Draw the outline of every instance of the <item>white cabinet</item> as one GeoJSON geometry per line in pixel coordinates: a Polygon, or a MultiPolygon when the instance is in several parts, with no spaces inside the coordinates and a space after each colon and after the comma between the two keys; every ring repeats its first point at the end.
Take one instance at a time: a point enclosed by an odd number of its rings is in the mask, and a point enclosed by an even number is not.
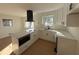
{"type": "MultiPolygon", "coordinates": [[[[33,32],[28,34],[30,34],[30,40],[26,42],[20,46],[19,45],[18,39],[16,37],[12,36],[13,45],[13,49],[15,54],[20,54],[32,45],[38,38],[37,31],[33,32]],[[14,50],[14,48],[15,48],[15,49],[14,50]]],[[[27,35],[27,34],[26,33],[26,35],[27,35]]],[[[19,37],[20,37],[20,36],[19,35],[19,37]]]]}
{"type": "Polygon", "coordinates": [[[53,32],[47,31],[46,35],[47,33],[47,40],[54,42],[56,42],[55,37],[55,33],[53,32]]]}
{"type": "MultiPolygon", "coordinates": [[[[74,13],[75,13],[79,12],[79,4],[78,3],[74,3],[70,4],[71,3],[68,3],[64,4],[64,6],[62,8],[58,9],[58,22],[63,25],[66,26],[68,26],[68,22],[69,22],[67,19],[67,15],[74,13]],[[77,9],[78,9],[78,10],[77,11],[77,9]]],[[[72,20],[71,21],[72,23],[72,20]]]]}
{"type": "Polygon", "coordinates": [[[37,40],[38,38],[38,31],[34,31],[36,32],[31,33],[31,40],[37,40]]]}
{"type": "Polygon", "coordinates": [[[48,33],[46,31],[42,30],[40,30],[39,33],[39,38],[46,39],[47,39],[48,33]]]}
{"type": "Polygon", "coordinates": [[[58,22],[61,26],[62,25],[66,26],[66,19],[68,12],[68,7],[69,9],[68,5],[69,6],[68,2],[67,4],[64,4],[64,6],[62,8],[58,9],[57,13],[59,14],[57,14],[58,22]]]}
{"type": "Polygon", "coordinates": [[[79,11],[77,10],[79,7],[79,3],[70,3],[68,6],[68,14],[74,13],[79,11]]]}
{"type": "Polygon", "coordinates": [[[72,39],[64,38],[65,37],[61,38],[63,37],[58,37],[57,50],[57,54],[62,55],[75,55],[76,53],[76,45],[77,41],[72,39]]]}
{"type": "Polygon", "coordinates": [[[77,3],[72,3],[72,8],[73,9],[69,10],[69,12],[67,16],[67,26],[70,27],[79,27],[79,4],[77,3]]]}
{"type": "Polygon", "coordinates": [[[37,36],[37,32],[33,32],[31,33],[30,34],[30,40],[23,44],[19,49],[19,54],[20,54],[28,48],[36,41],[37,41],[38,37],[37,36]]]}
{"type": "Polygon", "coordinates": [[[72,15],[68,15],[67,18],[67,26],[70,27],[79,27],[79,14],[70,14],[72,15]]]}
{"type": "Polygon", "coordinates": [[[39,33],[39,38],[50,41],[55,42],[56,42],[55,37],[55,33],[47,30],[43,30],[39,31],[40,35],[39,33]]]}

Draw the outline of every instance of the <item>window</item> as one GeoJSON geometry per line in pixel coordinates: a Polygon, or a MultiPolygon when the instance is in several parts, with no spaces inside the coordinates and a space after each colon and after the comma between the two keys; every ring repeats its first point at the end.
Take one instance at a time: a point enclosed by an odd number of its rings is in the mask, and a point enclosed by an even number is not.
{"type": "Polygon", "coordinates": [[[14,24],[13,23],[12,19],[4,19],[2,20],[3,22],[3,26],[10,27],[14,24]]]}
{"type": "Polygon", "coordinates": [[[47,28],[49,29],[50,28],[53,26],[53,16],[44,16],[43,19],[43,25],[47,28]]]}
{"type": "Polygon", "coordinates": [[[25,22],[26,32],[33,32],[34,30],[34,22],[25,22]]]}

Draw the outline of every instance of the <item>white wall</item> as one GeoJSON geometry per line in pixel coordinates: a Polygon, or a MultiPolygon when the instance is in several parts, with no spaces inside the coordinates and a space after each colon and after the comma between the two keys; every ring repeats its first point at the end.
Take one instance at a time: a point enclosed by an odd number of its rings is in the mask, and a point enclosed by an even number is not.
{"type": "Polygon", "coordinates": [[[50,11],[52,12],[40,13],[39,13],[35,15],[37,22],[36,20],[37,24],[37,27],[36,28],[40,30],[43,29],[44,29],[44,27],[42,23],[42,17],[44,16],[53,15],[54,17],[54,24],[56,24],[57,18],[57,12],[52,11],[54,12],[50,11]]]}
{"type": "Polygon", "coordinates": [[[66,24],[66,17],[67,11],[66,7],[63,7],[58,9],[57,10],[44,12],[40,13],[36,13],[34,16],[36,20],[37,24],[36,28],[40,29],[38,30],[44,29],[44,27],[42,23],[42,18],[43,16],[47,16],[52,15],[54,18],[54,22],[53,20],[54,26],[57,25],[64,25],[62,23],[63,21],[65,26],[66,24]]]}
{"type": "Polygon", "coordinates": [[[0,38],[3,37],[7,36],[9,33],[18,33],[23,31],[24,29],[24,19],[20,17],[13,16],[0,14],[0,38]],[[4,27],[2,23],[2,19],[12,19],[13,21],[13,26],[11,27],[4,27]]]}

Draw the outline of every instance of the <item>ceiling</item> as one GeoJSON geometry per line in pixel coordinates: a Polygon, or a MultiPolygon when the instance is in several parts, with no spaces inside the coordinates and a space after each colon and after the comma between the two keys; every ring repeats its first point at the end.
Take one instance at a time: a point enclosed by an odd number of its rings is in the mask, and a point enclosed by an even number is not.
{"type": "Polygon", "coordinates": [[[26,15],[26,11],[29,9],[33,10],[34,13],[42,12],[51,11],[52,9],[52,11],[57,9],[63,6],[65,4],[59,3],[0,3],[0,13],[3,14],[12,15],[16,16],[25,17],[26,15]]]}

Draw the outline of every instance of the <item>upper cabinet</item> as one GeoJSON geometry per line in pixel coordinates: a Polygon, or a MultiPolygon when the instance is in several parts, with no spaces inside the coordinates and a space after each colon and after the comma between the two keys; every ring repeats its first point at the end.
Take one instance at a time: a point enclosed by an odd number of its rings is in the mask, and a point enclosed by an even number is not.
{"type": "Polygon", "coordinates": [[[67,27],[79,27],[79,14],[69,14],[67,17],[67,27]]]}
{"type": "Polygon", "coordinates": [[[79,4],[77,3],[73,3],[69,4],[68,8],[69,6],[68,11],[66,18],[67,17],[66,21],[66,25],[69,27],[79,27],[79,4]]]}
{"type": "Polygon", "coordinates": [[[68,14],[76,13],[79,12],[79,3],[72,3],[68,4],[68,14]]]}
{"type": "Polygon", "coordinates": [[[58,10],[58,22],[62,25],[66,26],[66,20],[69,8],[68,5],[69,7],[69,3],[65,3],[63,7],[59,9],[58,10]]]}

